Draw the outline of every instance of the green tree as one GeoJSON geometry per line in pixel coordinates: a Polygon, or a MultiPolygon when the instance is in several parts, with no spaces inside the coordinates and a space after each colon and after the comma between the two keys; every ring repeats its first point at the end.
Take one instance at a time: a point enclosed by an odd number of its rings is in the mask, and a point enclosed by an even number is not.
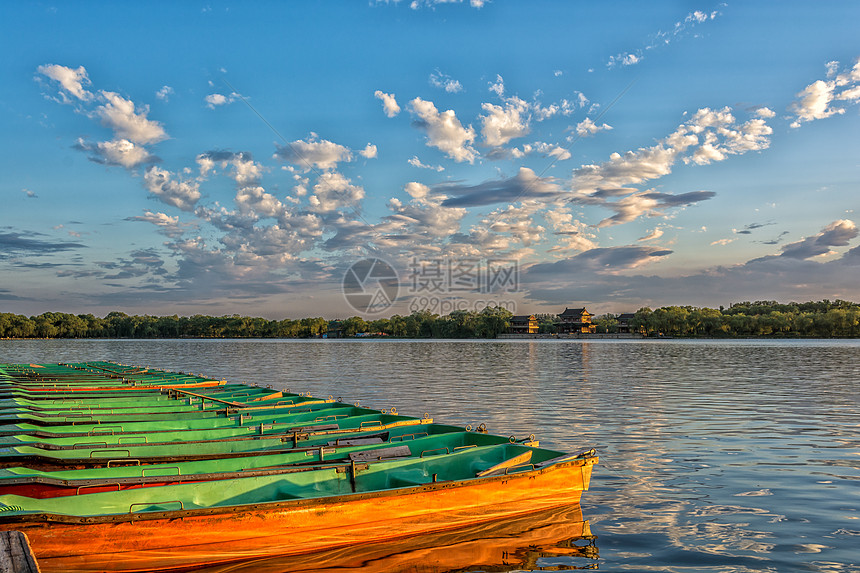
{"type": "Polygon", "coordinates": [[[367,324],[365,320],[358,316],[353,316],[343,321],[342,326],[344,336],[351,337],[359,333],[363,333],[367,332],[367,324]]]}
{"type": "Polygon", "coordinates": [[[596,326],[596,332],[601,333],[617,333],[618,325],[617,315],[611,313],[607,313],[599,316],[594,319],[593,322],[596,326]]]}
{"type": "Polygon", "coordinates": [[[653,311],[648,307],[642,307],[634,315],[633,319],[630,322],[631,330],[638,332],[643,332],[649,336],[655,334],[656,332],[653,322],[653,311]]]}
{"type": "Polygon", "coordinates": [[[556,315],[548,314],[538,314],[535,316],[538,323],[538,334],[556,334],[558,331],[558,319],[556,315]]]}
{"type": "Polygon", "coordinates": [[[510,321],[513,316],[512,312],[504,308],[495,306],[487,306],[477,315],[477,324],[476,335],[483,338],[497,338],[499,334],[506,333],[510,327],[510,321]]]}

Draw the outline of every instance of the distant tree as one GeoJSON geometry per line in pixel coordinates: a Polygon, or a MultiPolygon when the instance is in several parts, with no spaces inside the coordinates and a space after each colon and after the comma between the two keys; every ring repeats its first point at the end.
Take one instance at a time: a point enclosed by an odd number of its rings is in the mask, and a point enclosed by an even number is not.
{"type": "Polygon", "coordinates": [[[343,335],[350,337],[354,336],[359,333],[367,332],[367,324],[365,320],[358,316],[354,316],[347,319],[342,322],[343,335]]]}
{"type": "Polygon", "coordinates": [[[653,311],[648,307],[643,307],[636,312],[630,323],[632,331],[643,332],[647,335],[651,335],[655,334],[655,327],[653,323],[653,311]]]}
{"type": "Polygon", "coordinates": [[[478,315],[476,321],[476,328],[475,335],[484,338],[497,338],[499,334],[507,332],[510,326],[510,321],[514,314],[506,309],[494,306],[486,306],[478,315]]]}
{"type": "Polygon", "coordinates": [[[538,314],[534,316],[538,322],[538,334],[556,334],[558,331],[558,318],[556,315],[548,314],[538,314]]]}
{"type": "Polygon", "coordinates": [[[596,317],[592,322],[596,325],[596,332],[601,333],[617,333],[618,325],[617,315],[611,313],[607,313],[596,317]]]}

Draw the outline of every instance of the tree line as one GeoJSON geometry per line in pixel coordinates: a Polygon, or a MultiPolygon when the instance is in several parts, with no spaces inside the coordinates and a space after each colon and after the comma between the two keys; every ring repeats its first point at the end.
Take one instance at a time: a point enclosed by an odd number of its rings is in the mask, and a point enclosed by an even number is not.
{"type": "Polygon", "coordinates": [[[395,316],[368,321],[357,316],[342,320],[328,320],[321,317],[277,320],[237,315],[218,316],[196,315],[188,317],[175,315],[169,316],[132,315],[115,311],[102,318],[89,314],[76,315],[58,312],[49,312],[30,317],[9,313],[0,313],[0,338],[310,338],[328,335],[350,337],[362,334],[415,338],[494,338],[507,330],[512,313],[502,308],[488,307],[479,312],[455,311],[445,316],[439,316],[428,311],[416,312],[408,316],[395,316]]]}
{"type": "MultiPolygon", "coordinates": [[[[356,316],[341,320],[328,320],[321,317],[276,320],[236,315],[216,316],[196,315],[188,317],[174,315],[170,316],[132,315],[115,311],[102,318],[89,314],[74,314],[51,312],[29,317],[11,313],[0,313],[0,338],[308,338],[326,336],[386,336],[410,338],[495,338],[508,330],[512,313],[502,308],[488,307],[480,311],[457,311],[441,316],[425,311],[370,320],[356,316]]],[[[860,304],[840,300],[783,304],[775,301],[741,302],[717,309],[686,306],[668,306],[655,309],[641,308],[628,323],[632,331],[648,336],[703,337],[860,337],[860,304]]],[[[594,318],[598,333],[613,333],[619,330],[618,314],[607,313],[594,318]]],[[[558,320],[556,315],[536,314],[540,333],[551,334],[557,332],[558,320]]]]}
{"type": "MultiPolygon", "coordinates": [[[[736,303],[727,308],[712,309],[687,306],[669,306],[656,309],[643,308],[636,312],[630,324],[632,330],[648,336],[705,337],[813,337],[827,338],[834,337],[860,337],[860,304],[841,300],[831,301],[823,300],[816,302],[782,304],[776,301],[761,301],[736,303]]],[[[599,332],[612,332],[617,330],[617,317],[613,315],[602,315],[595,320],[599,332]]]]}

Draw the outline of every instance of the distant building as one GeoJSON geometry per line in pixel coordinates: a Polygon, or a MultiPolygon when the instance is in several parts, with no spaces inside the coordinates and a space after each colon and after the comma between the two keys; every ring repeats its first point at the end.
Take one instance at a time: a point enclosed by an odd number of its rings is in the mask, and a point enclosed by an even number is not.
{"type": "Polygon", "coordinates": [[[510,320],[509,334],[537,334],[539,329],[537,320],[535,315],[520,315],[518,316],[513,316],[510,320]]]}
{"type": "Polygon", "coordinates": [[[635,313],[623,313],[617,316],[617,333],[632,333],[633,331],[632,322],[635,317],[635,313]]]}
{"type": "Polygon", "coordinates": [[[577,334],[581,333],[588,334],[596,332],[596,325],[592,324],[592,314],[588,312],[585,308],[565,308],[564,312],[558,315],[559,320],[558,329],[558,334],[577,334]]]}

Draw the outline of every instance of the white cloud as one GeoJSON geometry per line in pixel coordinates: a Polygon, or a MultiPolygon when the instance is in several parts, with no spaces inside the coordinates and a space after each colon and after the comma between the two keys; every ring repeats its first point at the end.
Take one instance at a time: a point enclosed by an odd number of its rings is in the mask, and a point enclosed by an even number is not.
{"type": "Polygon", "coordinates": [[[701,11],[694,11],[685,18],[685,22],[690,22],[701,23],[707,21],[708,19],[712,19],[716,16],[716,12],[712,13],[709,18],[708,14],[701,11]]]}
{"type": "Polygon", "coordinates": [[[830,107],[830,103],[834,97],[835,83],[818,80],[797,94],[800,99],[791,105],[790,109],[797,117],[796,121],[792,123],[792,127],[799,127],[801,123],[831,117],[832,115],[844,113],[844,109],[830,107]]]}
{"type": "Polygon", "coordinates": [[[241,98],[240,94],[234,92],[228,95],[224,95],[219,93],[215,93],[207,95],[204,100],[209,108],[212,109],[219,106],[230,104],[241,98]]]}
{"type": "Polygon", "coordinates": [[[263,166],[252,159],[250,153],[240,152],[234,154],[228,162],[232,167],[232,176],[239,187],[256,183],[261,178],[263,170],[263,166]]]}
{"type": "Polygon", "coordinates": [[[860,82],[860,57],[857,57],[853,66],[848,72],[838,75],[836,79],[837,85],[843,86],[852,83],[860,82]]]}
{"type": "Polygon", "coordinates": [[[401,110],[400,106],[397,103],[394,94],[388,94],[378,90],[373,94],[376,98],[381,100],[383,104],[383,109],[387,117],[392,118],[396,116],[401,110]]]}
{"type": "Polygon", "coordinates": [[[590,118],[586,118],[575,126],[575,133],[580,137],[585,137],[596,134],[600,131],[609,130],[614,129],[606,123],[599,125],[595,124],[590,118]]]}
{"type": "Polygon", "coordinates": [[[352,160],[352,154],[348,148],[333,142],[319,138],[317,134],[311,133],[307,140],[296,140],[284,146],[278,146],[275,156],[294,164],[303,167],[306,171],[312,168],[327,170],[336,168],[339,162],[352,160]]]}
{"type": "Polygon", "coordinates": [[[404,191],[414,199],[420,200],[424,200],[428,195],[431,189],[426,185],[416,182],[408,182],[404,187],[404,191]]]}
{"type": "MultiPolygon", "coordinates": [[[[809,85],[796,95],[799,99],[788,108],[795,116],[795,120],[791,123],[791,128],[797,128],[803,123],[825,118],[845,113],[845,108],[834,104],[840,102],[857,103],[860,99],[860,57],[853,67],[846,72],[839,74],[829,81],[818,80],[809,85]]],[[[838,68],[838,62],[828,62],[827,67],[827,77],[833,77],[838,68]]]]}
{"type": "Polygon", "coordinates": [[[507,143],[512,139],[524,136],[529,133],[529,104],[515,96],[506,101],[504,107],[488,103],[483,103],[482,108],[488,114],[481,117],[483,125],[481,130],[485,142],[488,146],[495,147],[501,146],[507,143]]]}
{"type": "Polygon", "coordinates": [[[408,160],[407,161],[408,164],[418,168],[427,169],[431,169],[440,172],[444,171],[446,169],[440,165],[435,166],[423,164],[417,156],[414,156],[408,160]]]}
{"type": "Polygon", "coordinates": [[[94,95],[83,87],[91,84],[85,69],[82,65],[76,69],[54,64],[47,65],[42,65],[37,68],[38,72],[59,83],[62,89],[61,94],[64,102],[68,102],[66,92],[72,95],[77,99],[83,101],[89,101],[93,99],[94,95]]]}
{"type": "Polygon", "coordinates": [[[733,238],[725,238],[717,240],[711,242],[710,245],[713,246],[724,246],[729,244],[735,241],[737,239],[733,238]]]}
{"type": "Polygon", "coordinates": [[[836,96],[838,100],[855,101],[860,99],[860,86],[856,86],[852,88],[848,89],[841,92],[836,96]]]}
{"type": "Polygon", "coordinates": [[[559,161],[570,159],[571,155],[568,150],[560,146],[543,142],[536,142],[532,145],[523,145],[523,155],[533,151],[552,157],[559,161]]]}
{"type": "Polygon", "coordinates": [[[235,201],[240,213],[245,214],[253,214],[265,217],[278,217],[282,212],[284,208],[281,202],[275,197],[267,192],[260,186],[245,186],[237,189],[235,201]]]}
{"type": "Polygon", "coordinates": [[[643,242],[653,240],[661,237],[664,233],[663,229],[658,227],[646,235],[642,237],[637,240],[639,242],[643,242]]]}
{"type": "Polygon", "coordinates": [[[430,85],[444,90],[448,93],[458,93],[463,91],[463,87],[460,82],[437,70],[429,77],[430,85]]]}
{"type": "Polygon", "coordinates": [[[543,203],[533,200],[524,201],[519,205],[510,205],[496,210],[489,214],[482,222],[488,230],[497,235],[502,234],[509,236],[512,241],[527,247],[539,242],[543,239],[546,229],[535,222],[535,214],[544,207],[543,203]]]}
{"type": "Polygon", "coordinates": [[[114,130],[118,137],[131,141],[136,144],[145,144],[156,143],[167,138],[167,134],[159,122],[150,120],[146,117],[149,111],[148,106],[143,106],[137,110],[134,103],[113,92],[103,91],[99,93],[106,102],[96,109],[96,114],[102,119],[102,123],[114,130]]]}
{"type": "Polygon", "coordinates": [[[530,107],[533,113],[534,119],[539,122],[544,121],[551,118],[560,112],[564,115],[568,115],[573,112],[567,100],[563,100],[561,105],[554,103],[544,107],[538,102],[533,102],[530,107]],[[568,107],[564,107],[566,103],[568,107]]]}
{"type": "MultiPolygon", "coordinates": [[[[159,142],[169,137],[160,123],[146,118],[149,111],[148,106],[137,106],[131,101],[114,92],[106,91],[90,92],[83,87],[91,83],[83,66],[74,69],[52,64],[38,67],[38,72],[61,84],[61,96],[64,103],[71,101],[66,94],[70,94],[79,101],[97,103],[101,103],[89,111],[84,108],[75,110],[92,118],[100,118],[102,124],[114,131],[113,140],[96,143],[87,142],[84,138],[79,138],[73,147],[89,154],[92,161],[107,165],[116,165],[131,169],[141,164],[158,161],[143,145],[159,142]]],[[[169,87],[165,86],[162,91],[169,87]]]]}
{"type": "Polygon", "coordinates": [[[160,89],[156,93],[156,97],[160,100],[167,102],[169,98],[174,92],[173,88],[169,86],[165,85],[160,89]]]}
{"type": "Polygon", "coordinates": [[[625,66],[630,66],[641,62],[642,58],[641,52],[639,53],[620,53],[614,56],[610,56],[606,67],[612,68],[618,65],[625,66]]]}
{"type": "Polygon", "coordinates": [[[359,154],[368,159],[372,158],[376,158],[378,154],[378,150],[377,146],[370,143],[368,143],[363,150],[360,151],[359,154]]]}
{"type": "Polygon", "coordinates": [[[706,142],[697,149],[689,160],[699,165],[709,164],[712,162],[722,161],[726,158],[726,154],[722,151],[710,143],[706,142]]]}
{"type": "Polygon", "coordinates": [[[201,179],[207,177],[214,168],[216,163],[214,159],[208,154],[201,154],[196,157],[195,161],[198,165],[201,179]]]}
{"type": "MultiPolygon", "coordinates": [[[[410,9],[417,10],[423,7],[435,8],[435,6],[442,4],[459,4],[463,2],[463,0],[412,0],[410,3],[410,9]]],[[[489,0],[469,0],[469,4],[471,7],[481,9],[489,0]]],[[[387,3],[392,2],[396,4],[401,0],[375,0],[379,3],[387,3]]]]}
{"type": "Polygon", "coordinates": [[[628,223],[647,213],[656,212],[659,206],[659,201],[646,192],[642,192],[626,196],[608,205],[611,208],[617,213],[614,216],[600,221],[597,226],[602,227],[618,224],[628,223]]]}
{"type": "Polygon", "coordinates": [[[697,111],[690,120],[678,127],[674,132],[651,147],[628,151],[624,154],[612,153],[608,161],[598,165],[584,165],[575,171],[571,187],[576,191],[601,200],[634,192],[626,186],[639,184],[668,175],[677,161],[682,160],[686,163],[701,164],[724,160],[729,156],[767,148],[772,130],[762,119],[756,118],[739,125],[728,107],[717,110],[703,108],[697,111]]]}
{"type": "Polygon", "coordinates": [[[92,153],[90,160],[108,165],[117,165],[129,169],[141,164],[156,160],[145,148],[136,145],[127,139],[120,139],[92,144],[87,142],[80,137],[75,146],[78,149],[92,153]]]}
{"type": "Polygon", "coordinates": [[[311,211],[322,214],[331,213],[344,209],[357,210],[365,193],[362,187],[350,183],[349,179],[337,172],[326,172],[321,174],[313,188],[314,193],[309,198],[311,211]]]}
{"type": "Polygon", "coordinates": [[[644,58],[644,52],[665,46],[688,35],[693,27],[716,18],[720,14],[717,10],[707,13],[698,10],[688,14],[683,20],[675,22],[670,31],[666,32],[660,31],[653,35],[645,44],[643,48],[628,52],[623,52],[609,58],[607,67],[611,69],[618,65],[629,66],[640,63],[644,58]]]}
{"type": "Polygon", "coordinates": [[[574,192],[574,200],[585,204],[598,205],[615,211],[615,215],[600,222],[599,227],[629,222],[643,215],[661,215],[667,208],[684,206],[713,197],[713,192],[699,191],[674,195],[649,191],[642,192],[628,186],[641,184],[668,175],[676,162],[701,165],[724,160],[730,156],[767,148],[772,129],[759,117],[738,125],[729,107],[716,110],[701,108],[693,117],[655,145],[622,154],[612,153],[609,160],[599,165],[584,165],[574,171],[571,187],[574,192]]]}
{"type": "Polygon", "coordinates": [[[559,254],[569,251],[586,251],[596,248],[598,244],[594,243],[595,236],[590,230],[588,225],[574,218],[567,207],[562,207],[545,211],[544,217],[553,230],[555,238],[555,245],[548,251],[559,254]]]}
{"type": "Polygon", "coordinates": [[[494,92],[500,98],[504,96],[505,88],[503,79],[501,75],[497,75],[495,82],[490,83],[489,91],[494,92]]]}
{"type": "Polygon", "coordinates": [[[472,164],[478,153],[471,145],[475,137],[475,131],[471,126],[464,128],[452,109],[440,113],[432,102],[416,98],[410,102],[411,109],[421,121],[421,126],[427,134],[427,145],[437,148],[456,161],[460,162],[467,161],[472,164]]]}
{"type": "Polygon", "coordinates": [[[192,211],[196,202],[200,199],[199,184],[195,181],[181,181],[173,180],[171,172],[152,165],[146,171],[144,177],[144,187],[152,194],[165,203],[186,211],[192,211]]]}
{"type": "MultiPolygon", "coordinates": [[[[402,226],[405,236],[441,239],[452,236],[460,231],[461,221],[467,212],[466,208],[455,208],[443,207],[442,203],[447,197],[442,194],[432,194],[427,186],[417,182],[409,182],[404,186],[404,190],[411,198],[410,203],[404,204],[398,199],[394,198],[389,201],[389,207],[395,214],[395,218],[390,220],[402,226]]],[[[421,244],[418,240],[410,240],[407,244],[417,246],[421,244]]]]}
{"type": "Polygon", "coordinates": [[[153,213],[147,209],[142,216],[127,217],[126,220],[147,222],[157,226],[162,234],[174,238],[181,236],[184,232],[180,223],[179,216],[170,216],[164,213],[159,212],[153,213]]]}
{"type": "Polygon", "coordinates": [[[229,169],[229,176],[236,182],[237,187],[257,185],[265,169],[263,165],[254,161],[250,152],[210,151],[198,155],[195,159],[199,167],[200,179],[204,179],[214,172],[215,167],[218,166],[223,169],[229,169]]]}

